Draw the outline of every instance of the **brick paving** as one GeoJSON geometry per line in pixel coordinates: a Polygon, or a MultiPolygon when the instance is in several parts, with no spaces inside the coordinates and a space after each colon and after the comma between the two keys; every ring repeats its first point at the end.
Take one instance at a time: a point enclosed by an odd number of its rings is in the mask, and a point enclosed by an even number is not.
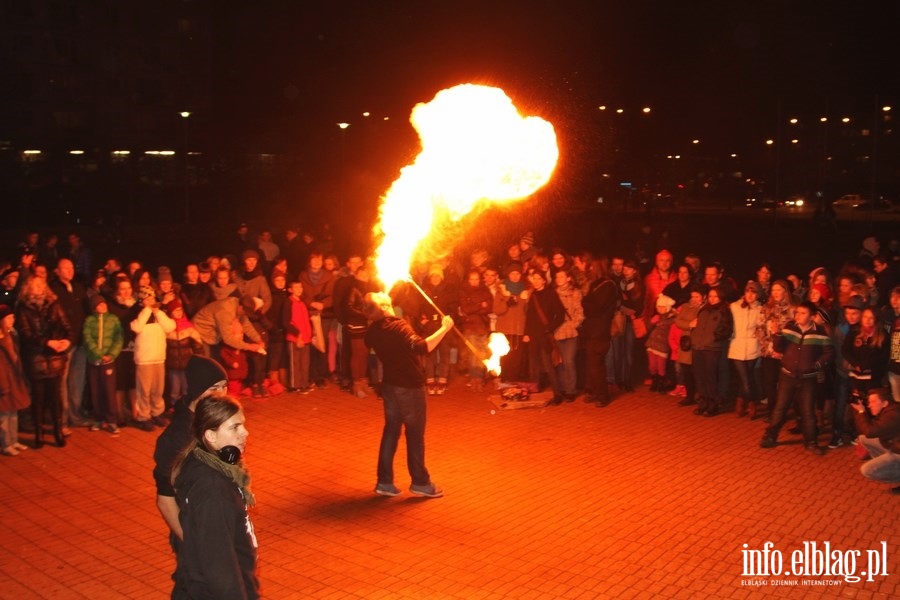
{"type": "MultiPolygon", "coordinates": [[[[889,495],[887,487],[863,480],[851,446],[817,457],[803,451],[798,436],[782,435],[789,443],[768,451],[757,447],[764,425],[726,413],[715,418],[696,417],[673,398],[642,390],[621,396],[604,410],[579,402],[544,409],[496,410],[486,398],[455,383],[446,396],[429,398],[427,461],[435,481],[446,490],[444,499],[423,499],[409,495],[402,440],[395,467],[400,498],[374,496],[376,454],[381,428],[381,405],[374,396],[359,400],[331,386],[307,396],[283,395],[261,401],[245,400],[250,436],[247,456],[259,505],[251,512],[260,542],[260,578],[265,598],[457,598],[461,599],[730,598],[781,596],[864,598],[899,598],[900,497],[889,495]],[[790,555],[806,540],[863,553],[855,572],[865,570],[866,550],[877,549],[887,541],[888,575],[852,584],[839,577],[742,577],[742,545],[759,550],[767,540],[784,555],[784,570],[790,570],[790,555]],[[838,580],[840,585],[788,588],[774,583],[838,580]],[[741,585],[752,579],[768,583],[764,588],[741,585]]],[[[64,450],[51,445],[0,461],[3,514],[0,527],[0,598],[159,598],[169,594],[173,564],[163,523],[156,510],[151,472],[154,435],[126,427],[117,440],[102,432],[75,431],[64,450]]]]}

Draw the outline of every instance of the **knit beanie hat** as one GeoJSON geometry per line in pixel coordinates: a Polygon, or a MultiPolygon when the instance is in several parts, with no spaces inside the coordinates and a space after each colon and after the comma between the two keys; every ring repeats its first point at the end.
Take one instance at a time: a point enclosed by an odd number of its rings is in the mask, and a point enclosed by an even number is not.
{"type": "Polygon", "coordinates": [[[189,360],[185,372],[188,384],[187,387],[187,400],[192,401],[218,383],[227,381],[227,376],[225,371],[219,363],[207,357],[197,355],[193,355],[189,360]]]}
{"type": "Polygon", "coordinates": [[[97,307],[102,303],[107,303],[106,298],[100,294],[95,294],[90,297],[89,303],[92,311],[96,311],[97,307]]]}
{"type": "Polygon", "coordinates": [[[832,296],[830,288],[824,284],[818,283],[812,286],[812,289],[818,291],[821,296],[823,300],[828,301],[832,296]]]}

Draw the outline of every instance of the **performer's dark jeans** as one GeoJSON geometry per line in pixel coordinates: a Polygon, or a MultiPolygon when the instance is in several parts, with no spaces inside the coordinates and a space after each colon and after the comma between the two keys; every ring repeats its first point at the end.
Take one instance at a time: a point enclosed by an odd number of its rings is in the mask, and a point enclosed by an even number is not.
{"type": "Polygon", "coordinates": [[[385,422],[380,446],[377,471],[378,482],[387,484],[394,482],[393,462],[402,428],[405,426],[408,470],[414,485],[427,486],[430,482],[430,476],[425,466],[425,443],[424,439],[426,420],[426,397],[424,388],[405,388],[384,384],[381,390],[384,401],[385,422]]]}
{"type": "Polygon", "coordinates": [[[766,436],[776,440],[781,428],[787,420],[787,412],[795,401],[801,416],[801,427],[805,444],[809,445],[817,443],[817,433],[814,403],[816,382],[815,378],[807,378],[801,379],[792,377],[782,372],[779,378],[777,393],[777,401],[772,414],[771,423],[766,432],[766,436]]]}

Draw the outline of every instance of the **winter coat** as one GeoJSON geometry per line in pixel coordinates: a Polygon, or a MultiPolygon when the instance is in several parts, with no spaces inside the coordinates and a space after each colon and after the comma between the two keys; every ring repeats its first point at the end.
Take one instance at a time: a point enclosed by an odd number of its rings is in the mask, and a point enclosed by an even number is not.
{"type": "Polygon", "coordinates": [[[311,302],[320,302],[324,305],[321,311],[323,318],[335,318],[333,289],[335,282],[335,276],[333,272],[322,269],[315,276],[308,270],[302,271],[297,279],[303,283],[303,293],[302,298],[312,313],[313,309],[309,307],[311,302]]]}
{"type": "Polygon", "coordinates": [[[249,364],[245,351],[233,348],[229,346],[223,346],[220,351],[221,361],[226,372],[226,376],[229,381],[244,381],[249,375],[249,364]]]}
{"type": "Polygon", "coordinates": [[[305,303],[301,300],[296,300],[290,296],[285,304],[282,320],[283,326],[286,333],[286,339],[288,342],[295,343],[299,340],[304,344],[309,344],[312,340],[312,327],[309,312],[305,303]]]}
{"type": "Polygon", "coordinates": [[[234,348],[243,349],[251,349],[251,344],[243,341],[244,335],[257,344],[262,341],[246,315],[240,319],[243,335],[237,334],[232,331],[232,324],[237,318],[237,312],[240,300],[235,297],[228,297],[208,304],[197,313],[192,321],[204,343],[210,346],[223,343],[234,348]]]}
{"type": "Polygon", "coordinates": [[[834,352],[831,340],[823,328],[815,323],[805,332],[801,331],[795,321],[790,321],[774,338],[774,349],[783,355],[781,361],[782,371],[795,378],[807,378],[816,376],[817,372],[822,370],[833,361],[834,352]]]}
{"type": "Polygon", "coordinates": [[[558,295],[550,286],[546,286],[541,290],[532,290],[528,300],[526,311],[525,335],[529,336],[534,341],[541,343],[546,339],[550,338],[565,320],[565,309],[558,295]],[[546,324],[541,318],[537,309],[538,302],[546,319],[546,324]]]}
{"type": "Polygon", "coordinates": [[[760,340],[760,350],[763,357],[771,357],[774,351],[774,334],[770,333],[769,322],[774,323],[779,332],[787,323],[793,319],[794,305],[789,302],[776,303],[770,296],[769,302],[762,306],[761,315],[761,323],[757,330],[757,334],[760,340]]]}
{"type": "Polygon", "coordinates": [[[759,302],[749,305],[742,299],[731,303],[730,308],[733,321],[733,331],[728,350],[728,359],[743,361],[754,360],[760,356],[760,340],[757,330],[761,325],[762,311],[759,302]]]}
{"type": "Polygon", "coordinates": [[[648,351],[658,356],[669,357],[669,333],[674,323],[677,314],[671,310],[664,314],[658,314],[651,322],[651,328],[646,340],[645,344],[648,351]]]}
{"type": "Polygon", "coordinates": [[[727,341],[732,333],[732,319],[728,304],[721,302],[716,305],[705,303],[697,313],[697,325],[691,332],[692,350],[721,350],[726,347],[727,341]]]}
{"type": "Polygon", "coordinates": [[[32,380],[61,376],[64,371],[67,357],[66,352],[60,353],[55,352],[46,345],[49,340],[65,340],[73,341],[74,335],[67,317],[57,301],[45,302],[39,305],[22,300],[17,306],[15,323],[20,336],[22,360],[26,372],[32,380]],[[48,371],[39,373],[32,370],[32,365],[39,354],[47,359],[48,371]]]}
{"type": "Polygon", "coordinates": [[[580,290],[571,285],[564,289],[558,287],[556,291],[563,305],[564,309],[565,318],[563,322],[554,332],[554,338],[560,340],[574,338],[578,336],[578,329],[584,321],[584,312],[582,304],[582,294],[580,290]]]}
{"type": "Polygon", "coordinates": [[[527,305],[527,300],[522,298],[521,292],[518,294],[513,294],[503,285],[500,292],[493,298],[493,313],[497,315],[496,330],[499,332],[510,335],[523,335],[525,323],[525,309],[527,305]]]}
{"type": "Polygon", "coordinates": [[[49,286],[56,296],[73,329],[74,335],[73,344],[78,346],[82,345],[82,328],[85,319],[91,312],[88,300],[88,294],[84,285],[77,281],[70,282],[71,290],[59,280],[54,279],[49,286]]]}
{"type": "Polygon", "coordinates": [[[493,307],[493,298],[489,290],[483,284],[476,287],[466,284],[459,289],[459,302],[460,328],[465,334],[486,335],[490,332],[488,316],[491,312],[493,307]]]}
{"type": "Polygon", "coordinates": [[[136,365],[149,364],[160,364],[165,363],[167,343],[166,338],[167,334],[175,330],[175,322],[159,308],[144,307],[130,324],[131,329],[135,334],[135,350],[134,361],[136,365]]]}
{"type": "Polygon", "coordinates": [[[881,331],[884,337],[880,346],[874,345],[871,337],[865,337],[858,328],[854,328],[843,341],[841,353],[850,377],[854,379],[871,380],[878,384],[882,379],[886,371],[889,353],[889,337],[881,331]]]}
{"type": "Polygon", "coordinates": [[[259,584],[257,576],[257,542],[241,490],[229,477],[189,455],[182,465],[175,482],[176,496],[180,509],[178,518],[185,535],[179,551],[172,598],[179,600],[190,598],[239,598],[243,600],[259,599],[259,584]]]}
{"type": "Polygon", "coordinates": [[[455,314],[457,294],[444,280],[436,286],[426,281],[422,286],[422,290],[431,301],[429,302],[423,298],[419,304],[418,317],[415,321],[417,333],[426,338],[435,332],[440,328],[442,317],[440,313],[451,315],[455,314]],[[432,303],[438,307],[436,310],[432,303]]]}
{"type": "MultiPolygon", "coordinates": [[[[681,331],[683,335],[687,335],[690,339],[691,335],[691,329],[690,324],[697,316],[703,305],[697,306],[693,306],[689,304],[684,304],[678,311],[673,328],[681,331]]],[[[679,351],[676,359],[679,364],[692,365],[692,349],[685,350],[681,348],[681,339],[679,335],[678,343],[679,345],[679,351]]]]}
{"type": "Polygon", "coordinates": [[[177,328],[166,335],[166,352],[165,363],[166,369],[179,371],[186,369],[191,357],[197,354],[202,354],[202,339],[194,326],[181,329],[177,328]]]}
{"type": "Polygon", "coordinates": [[[0,341],[0,413],[12,412],[23,409],[29,406],[31,401],[22,361],[19,347],[18,334],[14,331],[4,332],[4,336],[0,341]]]}
{"type": "Polygon", "coordinates": [[[597,279],[589,283],[588,292],[582,297],[582,303],[585,319],[582,325],[581,330],[584,336],[596,339],[609,339],[612,320],[620,301],[619,289],[613,279],[597,279]]]}
{"type": "Polygon", "coordinates": [[[239,295],[249,295],[249,296],[262,299],[263,303],[261,310],[264,314],[271,307],[272,301],[271,291],[267,280],[261,268],[258,266],[253,272],[248,272],[243,269],[239,269],[235,275],[235,282],[237,286],[239,295]]]}
{"type": "Polygon", "coordinates": [[[192,284],[186,283],[181,286],[180,297],[184,310],[186,316],[190,319],[204,306],[212,302],[215,298],[213,291],[208,284],[198,283],[192,284]]]}
{"type": "Polygon", "coordinates": [[[83,341],[86,352],[88,363],[95,365],[100,364],[104,356],[109,356],[113,362],[122,351],[124,340],[123,326],[115,314],[108,312],[103,314],[93,313],[85,319],[82,331],[83,335],[83,341]]]}

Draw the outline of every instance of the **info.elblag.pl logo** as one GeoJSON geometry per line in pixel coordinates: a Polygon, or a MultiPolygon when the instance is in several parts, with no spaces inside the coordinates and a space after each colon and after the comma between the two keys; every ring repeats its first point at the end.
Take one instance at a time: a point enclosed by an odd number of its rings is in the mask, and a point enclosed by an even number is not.
{"type": "Polygon", "coordinates": [[[742,580],[742,585],[838,585],[842,582],[855,583],[864,579],[870,583],[877,577],[888,577],[887,541],[880,541],[880,547],[865,550],[853,549],[843,550],[832,546],[830,542],[803,541],[801,546],[790,553],[789,559],[771,542],[767,540],[760,549],[750,548],[748,544],[743,544],[742,557],[742,577],[752,577],[757,579],[742,580]],[[759,579],[763,577],[779,577],[796,579],[759,579]],[[812,580],[798,578],[818,578],[812,580]]]}

